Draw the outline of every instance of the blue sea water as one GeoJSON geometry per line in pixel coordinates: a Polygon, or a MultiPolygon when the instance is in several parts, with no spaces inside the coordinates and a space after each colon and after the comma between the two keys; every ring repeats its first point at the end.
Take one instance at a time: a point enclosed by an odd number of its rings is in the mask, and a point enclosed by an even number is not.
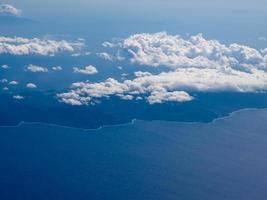
{"type": "Polygon", "coordinates": [[[267,138],[267,109],[263,110],[246,110],[238,112],[227,118],[216,120],[210,123],[184,123],[157,121],[136,121],[132,124],[103,128],[99,130],[86,131],[81,129],[66,128],[52,125],[38,124],[23,124],[19,127],[0,127],[0,199],[55,200],[62,199],[66,200],[105,199],[109,200],[166,199],[197,200],[202,199],[209,200],[233,199],[252,200],[262,200],[266,198],[267,172],[266,168],[267,160],[266,154],[267,138]]]}

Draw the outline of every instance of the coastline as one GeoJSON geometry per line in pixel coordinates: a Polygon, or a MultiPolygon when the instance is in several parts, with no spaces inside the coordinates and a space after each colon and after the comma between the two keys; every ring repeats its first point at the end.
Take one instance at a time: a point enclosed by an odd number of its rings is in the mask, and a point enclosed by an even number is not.
{"type": "Polygon", "coordinates": [[[250,111],[254,111],[267,110],[267,108],[244,108],[242,109],[241,109],[231,112],[224,116],[216,118],[208,122],[195,121],[195,122],[178,121],[160,120],[149,120],[133,119],[129,122],[119,124],[109,125],[103,125],[97,128],[88,129],[84,128],[80,128],[68,126],[57,124],[42,122],[28,122],[22,121],[17,124],[18,125],[10,126],[0,126],[0,130],[2,128],[19,128],[24,125],[40,125],[56,127],[69,129],[73,129],[82,131],[86,132],[95,131],[99,131],[106,128],[111,128],[125,126],[133,125],[137,122],[170,122],[178,124],[192,125],[197,124],[212,124],[218,122],[218,121],[227,119],[231,118],[237,114],[244,112],[250,111]]]}

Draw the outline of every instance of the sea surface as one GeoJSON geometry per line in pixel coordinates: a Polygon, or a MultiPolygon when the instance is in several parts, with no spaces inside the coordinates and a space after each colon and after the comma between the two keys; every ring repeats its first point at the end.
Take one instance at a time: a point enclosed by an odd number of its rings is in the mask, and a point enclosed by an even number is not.
{"type": "Polygon", "coordinates": [[[86,130],[39,123],[22,123],[17,127],[0,127],[0,200],[7,200],[100,200],[173,200],[224,200],[266,200],[267,192],[267,109],[238,111],[228,117],[215,120],[209,123],[197,122],[193,123],[157,121],[145,121],[137,120],[129,124],[104,127],[98,130],[86,130]]]}

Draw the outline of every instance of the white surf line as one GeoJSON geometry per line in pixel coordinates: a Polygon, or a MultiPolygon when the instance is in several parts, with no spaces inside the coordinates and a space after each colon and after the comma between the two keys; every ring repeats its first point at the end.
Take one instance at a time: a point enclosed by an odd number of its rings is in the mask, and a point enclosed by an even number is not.
{"type": "Polygon", "coordinates": [[[23,126],[24,124],[27,125],[42,125],[56,127],[69,129],[80,130],[85,132],[94,131],[99,131],[105,128],[109,128],[126,126],[133,125],[137,122],[139,121],[142,122],[168,122],[172,123],[189,125],[200,124],[212,124],[217,122],[221,120],[225,120],[231,118],[235,115],[242,112],[251,111],[256,111],[267,110],[267,108],[244,108],[229,113],[228,115],[221,117],[216,118],[209,122],[188,122],[178,121],[158,120],[142,120],[134,118],[129,122],[124,123],[120,124],[108,125],[103,125],[97,128],[87,129],[61,125],[57,124],[41,122],[28,122],[22,121],[17,124],[19,125],[7,126],[0,126],[0,128],[19,128],[23,126]]]}
{"type": "Polygon", "coordinates": [[[90,131],[98,131],[104,128],[117,127],[132,125],[135,123],[136,119],[133,119],[129,122],[124,123],[120,124],[108,125],[103,125],[98,128],[94,128],[90,129],[80,128],[68,126],[56,124],[43,122],[28,122],[22,121],[20,122],[16,125],[4,126],[0,126],[0,128],[19,128],[23,126],[24,125],[40,125],[56,127],[70,129],[85,131],[85,132],[90,131]]]}

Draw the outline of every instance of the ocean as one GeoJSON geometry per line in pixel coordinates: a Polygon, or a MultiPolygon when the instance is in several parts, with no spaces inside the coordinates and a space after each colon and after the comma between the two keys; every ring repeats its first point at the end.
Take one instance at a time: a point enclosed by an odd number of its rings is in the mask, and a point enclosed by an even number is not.
{"type": "Polygon", "coordinates": [[[266,198],[267,172],[266,168],[267,162],[266,150],[267,142],[267,109],[259,110],[245,110],[236,112],[228,117],[219,119],[209,123],[194,122],[196,123],[156,121],[145,121],[137,120],[130,124],[104,127],[98,130],[85,130],[38,123],[34,124],[23,123],[17,127],[0,127],[0,199],[54,200],[65,199],[63,200],[105,199],[109,200],[170,199],[192,200],[196,199],[215,200],[225,199],[260,200],[266,198]]]}

